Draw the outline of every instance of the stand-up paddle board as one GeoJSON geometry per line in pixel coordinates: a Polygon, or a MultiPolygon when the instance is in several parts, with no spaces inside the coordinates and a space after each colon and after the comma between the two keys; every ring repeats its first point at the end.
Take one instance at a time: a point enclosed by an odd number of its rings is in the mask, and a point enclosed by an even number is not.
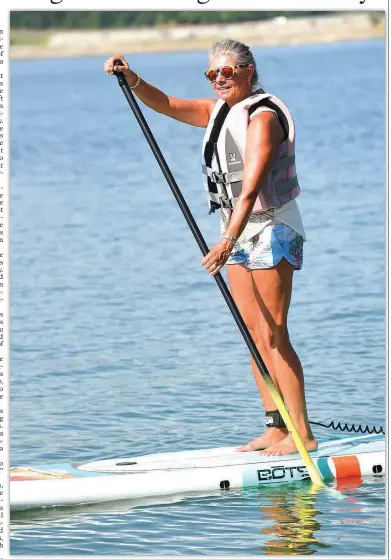
{"type": "MultiPolygon", "coordinates": [[[[239,453],[234,446],[200,450],[126,457],[78,464],[64,463],[11,468],[10,501],[12,511],[36,507],[73,505],[176,494],[257,487],[267,484],[298,482],[309,478],[307,470],[298,454],[286,456],[263,456],[256,452],[239,453]]],[[[310,454],[324,481],[385,475],[385,439],[383,435],[362,435],[348,438],[330,440],[320,443],[318,450],[310,454]]]]}

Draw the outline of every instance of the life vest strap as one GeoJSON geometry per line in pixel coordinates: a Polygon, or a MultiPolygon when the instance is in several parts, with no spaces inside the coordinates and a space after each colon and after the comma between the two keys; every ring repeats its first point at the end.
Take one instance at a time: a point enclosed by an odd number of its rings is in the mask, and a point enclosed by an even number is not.
{"type": "MultiPolygon", "coordinates": [[[[211,203],[215,205],[215,209],[222,207],[231,209],[233,208],[232,201],[230,198],[229,194],[226,189],[222,189],[221,191],[217,193],[209,192],[209,198],[211,203]]],[[[214,211],[216,210],[212,210],[212,214],[214,211]]]]}
{"type": "MultiPolygon", "coordinates": [[[[229,188],[231,196],[228,197],[233,204],[235,198],[239,197],[242,187],[242,182],[243,172],[239,171],[230,173],[221,173],[205,169],[209,178],[212,183],[219,184],[229,188]]],[[[297,178],[296,176],[289,179],[280,181],[274,185],[276,193],[279,196],[288,192],[295,188],[298,184],[297,178]]],[[[231,204],[226,203],[225,197],[221,197],[221,193],[217,192],[216,193],[209,191],[210,198],[216,202],[216,203],[223,202],[223,207],[231,207],[231,204]]],[[[273,171],[277,170],[273,165],[273,171]]],[[[282,170],[286,166],[281,166],[282,170]]],[[[286,164],[288,168],[290,165],[286,164]]]]}
{"type": "Polygon", "coordinates": [[[270,171],[274,172],[289,168],[295,164],[295,155],[290,155],[292,156],[287,156],[277,161],[271,166],[270,171]]]}
{"type": "MultiPolygon", "coordinates": [[[[204,165],[202,167],[202,172],[210,178],[212,182],[224,184],[241,181],[243,177],[243,171],[237,171],[229,173],[224,173],[213,171],[209,168],[204,165]]],[[[271,166],[270,170],[273,172],[277,172],[282,170],[287,169],[295,164],[295,155],[291,155],[281,159],[276,162],[271,166]]]]}
{"type": "Polygon", "coordinates": [[[209,206],[209,210],[208,214],[211,215],[213,212],[214,214],[216,210],[221,208],[221,206],[220,204],[215,202],[211,200],[210,199],[209,206]]]}
{"type": "Polygon", "coordinates": [[[237,182],[241,181],[243,176],[243,171],[238,171],[227,173],[218,172],[211,169],[203,165],[202,168],[202,172],[210,178],[212,182],[226,185],[230,183],[237,182]]]}
{"type": "Polygon", "coordinates": [[[282,181],[279,182],[274,185],[275,190],[277,195],[281,195],[286,193],[287,192],[292,190],[296,187],[298,186],[298,181],[296,176],[290,179],[282,181]]]}
{"type": "Polygon", "coordinates": [[[207,167],[211,167],[212,159],[215,152],[215,143],[217,142],[220,132],[230,108],[225,102],[219,110],[216,116],[208,141],[206,142],[204,156],[207,167]]]}

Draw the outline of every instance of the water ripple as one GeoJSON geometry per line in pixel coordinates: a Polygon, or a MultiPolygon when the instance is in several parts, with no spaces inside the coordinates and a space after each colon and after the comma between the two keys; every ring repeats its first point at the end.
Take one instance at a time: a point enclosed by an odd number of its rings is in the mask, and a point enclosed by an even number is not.
{"type": "MultiPolygon", "coordinates": [[[[11,457],[13,464],[64,461],[76,462],[116,456],[240,444],[261,431],[264,417],[250,369],[247,349],[215,284],[200,266],[201,254],[117,86],[103,74],[101,57],[88,59],[16,61],[12,63],[11,173],[12,275],[12,400],[11,457]]],[[[384,424],[385,365],[384,44],[381,40],[328,45],[256,49],[264,85],[291,105],[298,129],[297,161],[302,190],[299,201],[307,234],[304,269],[296,274],[290,319],[291,338],[304,364],[310,418],[317,421],[334,419],[351,423],[384,424]]],[[[313,496],[305,488],[273,489],[209,495],[188,500],[174,498],[165,503],[118,504],[85,509],[49,510],[13,518],[12,549],[13,554],[310,554],[384,554],[384,482],[370,482],[345,490],[345,499],[337,504],[322,494],[313,496]]],[[[203,131],[170,120],[147,109],[145,114],[209,245],[219,238],[218,220],[208,216],[197,157],[203,131]]],[[[131,56],[134,67],[142,67],[144,77],[171,94],[194,97],[210,95],[208,83],[193,78],[205,68],[205,51],[131,56]],[[182,79],[172,83],[172,68],[182,79]]],[[[317,434],[323,438],[330,434],[319,428],[317,434]]]]}

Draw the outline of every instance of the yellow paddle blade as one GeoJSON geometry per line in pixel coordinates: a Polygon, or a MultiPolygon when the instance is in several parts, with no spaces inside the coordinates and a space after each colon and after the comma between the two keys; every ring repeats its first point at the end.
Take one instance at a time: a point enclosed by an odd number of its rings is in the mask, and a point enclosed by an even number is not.
{"type": "Polygon", "coordinates": [[[296,428],[292,421],[284,403],[274,384],[271,378],[269,383],[269,379],[265,379],[267,385],[273,400],[284,421],[287,428],[292,437],[294,442],[303,462],[306,467],[312,483],[317,486],[326,487],[324,482],[321,477],[302,441],[296,428]]]}

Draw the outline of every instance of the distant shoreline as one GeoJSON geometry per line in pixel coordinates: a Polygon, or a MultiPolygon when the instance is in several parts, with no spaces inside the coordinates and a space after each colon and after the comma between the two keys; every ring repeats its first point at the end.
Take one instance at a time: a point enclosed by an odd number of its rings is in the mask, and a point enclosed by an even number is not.
{"type": "Polygon", "coordinates": [[[87,30],[57,30],[45,31],[11,30],[11,59],[28,59],[62,57],[106,56],[116,52],[127,54],[146,52],[166,52],[182,50],[203,50],[209,48],[212,42],[223,37],[234,37],[246,42],[253,46],[266,46],[312,44],[327,43],[341,41],[379,38],[385,36],[385,25],[383,16],[374,23],[372,14],[364,12],[351,12],[346,14],[317,17],[308,17],[288,19],[279,17],[266,21],[231,24],[199,25],[186,25],[158,28],[87,30]]]}

